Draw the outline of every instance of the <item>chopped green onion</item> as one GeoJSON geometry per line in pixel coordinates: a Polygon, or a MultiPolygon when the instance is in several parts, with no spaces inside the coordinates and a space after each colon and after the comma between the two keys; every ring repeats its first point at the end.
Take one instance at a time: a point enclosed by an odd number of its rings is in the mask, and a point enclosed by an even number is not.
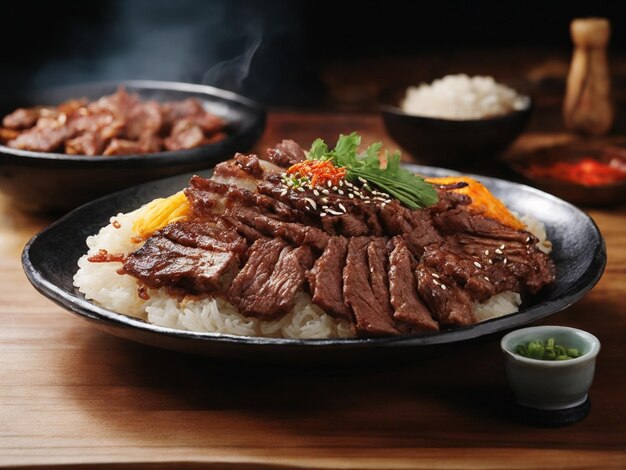
{"type": "Polygon", "coordinates": [[[583,354],[578,349],[574,348],[567,348],[556,343],[554,338],[549,338],[545,343],[540,340],[531,341],[526,344],[521,344],[515,347],[515,353],[524,357],[541,360],[566,360],[579,357],[583,354]]]}

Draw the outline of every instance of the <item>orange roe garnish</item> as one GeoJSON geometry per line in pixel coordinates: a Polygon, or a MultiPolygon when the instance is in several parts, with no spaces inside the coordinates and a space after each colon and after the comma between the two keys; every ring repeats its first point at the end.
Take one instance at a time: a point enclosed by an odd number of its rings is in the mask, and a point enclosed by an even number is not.
{"type": "Polygon", "coordinates": [[[336,167],[331,161],[309,160],[304,161],[293,165],[285,172],[290,175],[298,175],[301,177],[309,177],[311,186],[323,185],[330,181],[332,185],[337,185],[339,181],[345,177],[346,173],[346,167],[336,167]]]}

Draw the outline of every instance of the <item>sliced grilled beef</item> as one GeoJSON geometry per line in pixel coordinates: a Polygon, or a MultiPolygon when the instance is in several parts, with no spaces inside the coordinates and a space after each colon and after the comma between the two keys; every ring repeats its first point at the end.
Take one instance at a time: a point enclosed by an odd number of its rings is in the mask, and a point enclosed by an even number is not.
{"type": "Polygon", "coordinates": [[[483,301],[496,294],[496,289],[488,276],[488,265],[483,259],[483,257],[473,257],[453,248],[451,245],[447,244],[443,246],[433,245],[427,247],[421,261],[435,273],[453,279],[469,293],[473,300],[483,301]]]}
{"type": "Polygon", "coordinates": [[[390,297],[388,275],[388,252],[387,245],[388,239],[380,237],[372,239],[367,248],[367,254],[369,270],[370,282],[373,294],[378,301],[383,311],[391,318],[393,311],[390,301],[390,297]]]}
{"type": "Polygon", "coordinates": [[[313,257],[309,247],[293,248],[280,239],[256,241],[251,247],[247,263],[233,281],[229,291],[229,299],[243,314],[257,317],[266,320],[272,320],[280,317],[293,308],[296,296],[304,284],[306,271],[310,268],[313,262],[313,257]]]}
{"type": "Polygon", "coordinates": [[[160,234],[166,238],[181,245],[215,251],[227,252],[230,251],[242,258],[245,254],[248,247],[244,239],[238,235],[236,231],[213,226],[204,221],[192,220],[172,223],[160,230],[160,234]]]}
{"type": "Polygon", "coordinates": [[[476,323],[476,319],[473,313],[473,305],[468,293],[458,287],[452,280],[439,277],[437,273],[433,273],[428,267],[420,264],[417,268],[416,273],[418,292],[421,298],[429,307],[440,324],[450,326],[464,326],[476,323]]]}
{"type": "Polygon", "coordinates": [[[365,237],[355,237],[350,239],[346,260],[346,264],[343,271],[343,291],[345,302],[352,310],[355,319],[356,329],[359,334],[368,336],[391,335],[399,333],[385,307],[375,296],[370,281],[370,277],[368,257],[368,246],[371,238],[365,237]]]}
{"type": "Polygon", "coordinates": [[[239,258],[235,253],[209,250],[182,245],[171,240],[157,232],[145,242],[143,246],[128,256],[122,268],[124,272],[139,279],[148,286],[153,288],[168,287],[194,294],[221,292],[233,277],[239,265],[239,258]]]}
{"type": "Polygon", "coordinates": [[[403,206],[396,200],[384,207],[381,207],[379,215],[385,229],[391,235],[401,235],[407,246],[416,257],[420,258],[423,253],[426,246],[435,243],[440,243],[444,240],[433,225],[429,212],[419,210],[413,211],[403,206]]]}
{"type": "Polygon", "coordinates": [[[477,214],[472,213],[462,208],[456,208],[436,214],[432,217],[436,227],[440,229],[444,234],[451,234],[464,233],[506,241],[515,241],[523,243],[532,236],[529,232],[522,231],[511,228],[501,223],[494,219],[477,214]]]}
{"type": "Polygon", "coordinates": [[[393,315],[395,319],[407,324],[417,331],[435,330],[439,329],[438,323],[432,317],[429,311],[419,298],[414,277],[415,261],[403,240],[400,236],[396,236],[391,241],[392,250],[389,257],[389,282],[390,300],[394,311],[393,315]]]}
{"type": "Polygon", "coordinates": [[[285,222],[269,216],[262,214],[255,210],[248,208],[239,207],[234,210],[227,210],[225,216],[239,221],[259,231],[265,235],[282,238],[295,246],[310,245],[319,251],[323,251],[328,241],[329,236],[320,230],[314,227],[296,223],[285,222]]]}
{"type": "Polygon", "coordinates": [[[341,237],[331,237],[322,255],[318,258],[313,267],[307,274],[307,277],[313,302],[318,305],[325,311],[334,316],[350,319],[351,317],[350,311],[344,301],[343,292],[343,270],[345,263],[348,245],[348,239],[341,237]]]}

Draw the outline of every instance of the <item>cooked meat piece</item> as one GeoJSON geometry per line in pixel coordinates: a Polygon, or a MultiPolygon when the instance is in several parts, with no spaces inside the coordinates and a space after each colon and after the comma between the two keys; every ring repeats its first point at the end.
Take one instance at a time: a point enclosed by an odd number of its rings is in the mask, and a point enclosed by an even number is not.
{"type": "Polygon", "coordinates": [[[396,199],[385,206],[380,208],[379,216],[387,232],[391,235],[401,235],[407,246],[418,259],[422,256],[425,247],[431,244],[443,242],[443,239],[436,229],[433,225],[429,212],[426,210],[419,210],[413,211],[403,206],[396,199]]]}
{"type": "Polygon", "coordinates": [[[370,235],[370,231],[368,225],[361,219],[354,214],[346,213],[346,214],[335,217],[335,232],[348,237],[359,236],[365,236],[370,235]]]}
{"type": "Polygon", "coordinates": [[[294,164],[302,161],[306,159],[306,155],[301,147],[297,143],[292,140],[283,140],[282,142],[271,149],[267,149],[267,160],[281,167],[288,167],[294,164]]]}
{"type": "Polygon", "coordinates": [[[473,305],[468,293],[461,289],[452,281],[442,277],[436,278],[428,267],[420,264],[417,268],[416,273],[418,292],[421,298],[429,307],[440,324],[450,326],[464,326],[476,323],[476,319],[473,313],[473,305]]]}
{"type": "Polygon", "coordinates": [[[174,122],[180,120],[180,119],[198,115],[204,112],[202,105],[197,99],[190,98],[179,101],[166,102],[161,105],[164,125],[170,128],[173,126],[174,122]]]}
{"type": "Polygon", "coordinates": [[[71,155],[100,155],[104,147],[104,142],[97,133],[85,133],[77,137],[70,139],[65,142],[65,153],[71,155]]]}
{"type": "Polygon", "coordinates": [[[123,129],[126,124],[126,119],[121,116],[116,116],[107,111],[92,112],[89,109],[81,110],[69,118],[68,125],[72,127],[76,133],[98,133],[102,140],[107,140],[121,135],[123,129]]]}
{"type": "Polygon", "coordinates": [[[438,246],[432,245],[426,248],[421,261],[434,272],[442,276],[453,279],[468,292],[473,300],[484,301],[498,292],[488,276],[488,263],[481,257],[473,257],[453,248],[453,246],[449,243],[442,246],[438,246]]]}
{"type": "Polygon", "coordinates": [[[89,104],[87,108],[90,114],[109,113],[116,117],[127,116],[131,110],[140,102],[137,95],[127,93],[124,87],[119,87],[114,94],[101,97],[96,101],[89,104]]]}
{"type": "Polygon", "coordinates": [[[131,140],[138,140],[144,137],[157,135],[162,127],[162,118],[160,106],[156,101],[148,101],[138,103],[130,109],[127,118],[126,126],[124,131],[125,137],[131,140]]]}
{"type": "Polygon", "coordinates": [[[102,154],[107,156],[116,155],[133,155],[145,153],[148,151],[145,145],[140,142],[136,141],[132,141],[124,139],[118,139],[116,138],[111,140],[111,141],[106,148],[102,154]]]}
{"type": "Polygon", "coordinates": [[[263,175],[263,170],[260,164],[258,156],[254,154],[249,154],[247,155],[239,153],[236,153],[234,157],[235,162],[243,171],[252,176],[256,178],[261,178],[263,175]]]}
{"type": "Polygon", "coordinates": [[[123,266],[123,271],[139,279],[148,286],[153,288],[168,287],[181,290],[193,294],[209,293],[222,291],[235,274],[239,265],[239,257],[233,252],[216,251],[182,245],[167,238],[157,232],[151,237],[136,251],[128,256],[123,266]]]}
{"type": "Polygon", "coordinates": [[[229,299],[244,315],[251,315],[266,320],[273,320],[285,314],[294,307],[296,294],[301,290],[305,280],[305,271],[310,268],[313,261],[313,257],[309,247],[292,248],[280,239],[267,240],[257,240],[250,249],[248,260],[240,272],[233,281],[229,290],[229,299]]]}
{"type": "Polygon", "coordinates": [[[200,248],[208,250],[226,252],[233,252],[243,259],[248,247],[244,239],[237,234],[236,231],[217,227],[211,225],[204,221],[192,220],[172,223],[160,230],[159,234],[170,240],[182,245],[196,248],[200,248]]]}
{"type": "Polygon", "coordinates": [[[266,240],[270,238],[266,236],[258,230],[245,224],[242,222],[234,218],[226,216],[221,216],[217,222],[220,225],[234,230],[243,237],[249,242],[252,243],[258,240],[266,240]]]}
{"type": "Polygon", "coordinates": [[[60,104],[56,108],[59,113],[65,113],[68,117],[74,113],[78,112],[81,108],[85,108],[89,101],[85,98],[81,98],[79,99],[71,99],[60,104]]]}
{"type": "Polygon", "coordinates": [[[52,152],[60,149],[65,141],[73,136],[73,130],[66,126],[64,122],[49,118],[40,118],[34,127],[23,132],[16,138],[7,143],[8,146],[19,149],[43,152],[52,152]]]}
{"type": "Polygon", "coordinates": [[[54,118],[59,114],[56,109],[47,107],[34,107],[32,108],[19,108],[4,117],[2,123],[4,127],[14,130],[22,130],[32,128],[37,122],[40,117],[49,117],[54,118]]]}
{"type": "Polygon", "coordinates": [[[16,138],[19,134],[19,131],[0,127],[0,143],[5,143],[16,138]]]}
{"type": "Polygon", "coordinates": [[[192,119],[184,118],[175,122],[170,136],[164,139],[165,149],[173,151],[178,150],[195,148],[204,144],[205,137],[202,130],[192,119]]]}
{"type": "Polygon", "coordinates": [[[313,267],[307,274],[308,281],[313,303],[319,306],[326,312],[334,316],[351,319],[351,314],[343,299],[343,270],[346,258],[348,243],[348,239],[341,237],[332,237],[329,240],[325,250],[315,263],[313,267]]]}
{"type": "Polygon", "coordinates": [[[371,285],[368,258],[368,246],[371,242],[369,237],[354,237],[349,240],[346,262],[343,272],[343,293],[346,304],[351,308],[355,318],[357,333],[368,336],[391,335],[399,333],[387,311],[384,303],[377,299],[371,285]]]}
{"type": "Polygon", "coordinates": [[[533,236],[528,232],[514,229],[507,226],[494,219],[470,212],[461,208],[457,208],[437,214],[433,217],[435,224],[443,233],[447,234],[464,233],[508,241],[515,241],[524,243],[527,238],[533,236]]]}
{"type": "Polygon", "coordinates": [[[285,222],[260,213],[252,209],[240,207],[233,210],[227,210],[225,214],[227,216],[236,219],[268,236],[279,237],[296,246],[309,245],[313,247],[319,251],[323,251],[328,241],[329,236],[317,228],[297,223],[285,222]]]}
{"type": "Polygon", "coordinates": [[[388,258],[387,239],[382,237],[372,239],[367,248],[369,269],[370,273],[370,282],[373,294],[387,314],[391,316],[393,312],[390,300],[388,273],[388,258]]]}
{"type": "Polygon", "coordinates": [[[419,298],[416,286],[416,281],[413,275],[415,262],[410,252],[400,236],[396,236],[391,241],[392,250],[389,259],[389,284],[390,300],[394,310],[393,317],[398,320],[409,325],[417,331],[439,330],[439,325],[432,317],[429,311],[419,298]]]}
{"type": "MultiPolygon", "coordinates": [[[[214,176],[227,180],[231,179],[238,180],[249,180],[244,183],[246,187],[250,184],[254,187],[256,187],[257,180],[263,176],[263,170],[256,155],[253,154],[245,155],[238,152],[233,159],[222,162],[215,166],[214,176]]],[[[233,181],[234,184],[240,184],[242,181],[233,181]]]]}

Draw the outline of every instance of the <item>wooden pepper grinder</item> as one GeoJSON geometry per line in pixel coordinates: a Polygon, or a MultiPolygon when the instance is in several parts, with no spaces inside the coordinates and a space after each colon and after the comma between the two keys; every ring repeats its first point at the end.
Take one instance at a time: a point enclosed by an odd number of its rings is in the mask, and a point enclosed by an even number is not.
{"type": "Polygon", "coordinates": [[[610,35],[610,23],[604,18],[588,18],[572,20],[570,29],[575,48],[567,81],[567,87],[563,110],[565,126],[572,131],[585,134],[598,135],[606,134],[612,126],[614,117],[613,109],[610,97],[610,81],[606,49],[610,35]]]}

